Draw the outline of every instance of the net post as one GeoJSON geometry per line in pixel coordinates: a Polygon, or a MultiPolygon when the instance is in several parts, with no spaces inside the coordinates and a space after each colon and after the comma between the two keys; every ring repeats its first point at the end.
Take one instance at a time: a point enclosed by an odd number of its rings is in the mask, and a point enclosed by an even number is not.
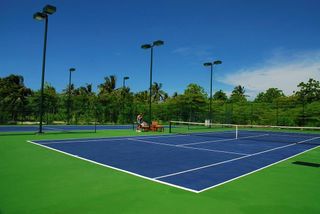
{"type": "Polygon", "coordinates": [[[94,105],[94,133],[97,133],[97,109],[94,105]]]}
{"type": "Polygon", "coordinates": [[[238,139],[238,125],[236,125],[236,139],[238,139]]]}
{"type": "Polygon", "coordinates": [[[97,115],[95,116],[94,127],[94,133],[97,133],[97,115]]]}

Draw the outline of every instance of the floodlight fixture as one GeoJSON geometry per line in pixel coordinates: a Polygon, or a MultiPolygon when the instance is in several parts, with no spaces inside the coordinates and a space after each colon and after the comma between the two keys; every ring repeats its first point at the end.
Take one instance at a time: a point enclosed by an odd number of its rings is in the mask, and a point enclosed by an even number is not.
{"type": "Polygon", "coordinates": [[[50,15],[56,12],[56,7],[51,5],[46,5],[43,9],[43,13],[47,14],[51,14],[50,15]]]}
{"type": "Polygon", "coordinates": [[[148,49],[153,47],[149,44],[145,44],[140,47],[143,49],[148,49]]]}
{"type": "Polygon", "coordinates": [[[126,76],[125,75],[124,80],[128,80],[129,78],[130,77],[126,76]]]}
{"type": "Polygon", "coordinates": [[[73,68],[70,68],[69,71],[71,72],[73,72],[77,69],[73,68]]]}
{"type": "Polygon", "coordinates": [[[35,19],[39,21],[43,20],[47,18],[47,15],[44,13],[38,12],[34,14],[33,17],[35,19]]]}
{"type": "Polygon", "coordinates": [[[164,44],[165,43],[161,40],[158,40],[153,42],[153,46],[160,46],[164,44]]]}
{"type": "Polygon", "coordinates": [[[217,60],[212,63],[215,65],[222,64],[222,61],[218,60],[217,60]]]}
{"type": "Polygon", "coordinates": [[[211,62],[207,62],[207,63],[202,64],[207,67],[208,66],[212,66],[212,63],[211,62]]]}

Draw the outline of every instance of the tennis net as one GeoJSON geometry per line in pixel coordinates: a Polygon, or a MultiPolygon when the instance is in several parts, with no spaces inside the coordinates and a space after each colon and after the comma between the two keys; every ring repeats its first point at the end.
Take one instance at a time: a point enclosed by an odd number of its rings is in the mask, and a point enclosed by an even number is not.
{"type": "Polygon", "coordinates": [[[196,136],[220,138],[240,140],[255,141],[293,143],[311,144],[316,145],[320,145],[320,127],[302,127],[280,126],[254,125],[244,125],[226,124],[204,123],[189,122],[177,121],[170,121],[169,132],[175,134],[179,134],[196,136]]]}

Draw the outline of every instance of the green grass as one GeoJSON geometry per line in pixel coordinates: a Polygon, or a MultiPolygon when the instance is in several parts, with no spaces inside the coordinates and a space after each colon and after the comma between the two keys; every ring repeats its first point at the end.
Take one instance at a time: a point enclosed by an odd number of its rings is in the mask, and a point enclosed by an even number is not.
{"type": "Polygon", "coordinates": [[[30,213],[34,214],[91,213],[108,213],[112,214],[125,213],[160,213],[164,214],[171,213],[252,213],[320,213],[320,168],[309,167],[291,164],[295,161],[306,161],[320,163],[320,148],[318,148],[253,174],[199,194],[193,193],[157,183],[84,161],[28,143],[27,140],[56,139],[95,137],[141,135],[146,133],[136,133],[130,130],[113,130],[94,133],[88,133],[66,134],[56,133],[41,135],[14,135],[0,136],[0,214],[19,214],[30,213]]]}

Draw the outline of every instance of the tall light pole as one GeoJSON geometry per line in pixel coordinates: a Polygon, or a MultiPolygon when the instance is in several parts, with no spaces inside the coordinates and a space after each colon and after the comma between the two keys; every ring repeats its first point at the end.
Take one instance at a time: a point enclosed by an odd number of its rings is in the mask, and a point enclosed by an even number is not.
{"type": "Polygon", "coordinates": [[[71,104],[71,73],[75,71],[76,69],[74,68],[70,68],[69,71],[69,78],[68,93],[68,102],[67,115],[68,119],[67,117],[67,123],[69,126],[70,122],[70,114],[71,110],[70,112],[71,104]]]}
{"type": "Polygon", "coordinates": [[[223,62],[219,60],[215,60],[217,61],[204,63],[204,66],[209,67],[209,65],[211,69],[210,84],[210,98],[209,111],[209,115],[210,125],[209,125],[211,128],[212,118],[212,90],[213,74],[213,66],[216,65],[220,64],[223,62]]]}
{"type": "Polygon", "coordinates": [[[152,75],[153,59],[153,48],[156,46],[160,46],[164,44],[165,43],[161,40],[156,40],[158,41],[155,41],[151,44],[145,44],[140,47],[143,49],[150,49],[151,51],[150,68],[150,77],[149,94],[149,126],[151,126],[152,120],[151,104],[152,96],[152,75]]]}
{"type": "Polygon", "coordinates": [[[127,77],[126,75],[124,78],[123,76],[123,87],[122,90],[123,96],[122,100],[123,98],[122,105],[122,111],[123,123],[125,120],[124,121],[125,116],[124,118],[125,114],[125,81],[129,79],[128,75],[127,77]]]}
{"type": "Polygon", "coordinates": [[[47,39],[48,23],[48,15],[51,15],[56,12],[56,7],[55,7],[51,5],[47,5],[43,8],[42,12],[38,12],[33,15],[33,18],[37,20],[45,20],[45,24],[44,41],[43,55],[42,68],[41,88],[40,107],[40,114],[39,133],[43,133],[43,129],[42,125],[43,121],[43,104],[44,100],[43,96],[44,92],[44,84],[45,72],[46,52],[47,39]]]}
{"type": "Polygon", "coordinates": [[[130,77],[127,76],[123,77],[123,89],[125,89],[125,81],[129,79],[129,78],[130,77]]]}

